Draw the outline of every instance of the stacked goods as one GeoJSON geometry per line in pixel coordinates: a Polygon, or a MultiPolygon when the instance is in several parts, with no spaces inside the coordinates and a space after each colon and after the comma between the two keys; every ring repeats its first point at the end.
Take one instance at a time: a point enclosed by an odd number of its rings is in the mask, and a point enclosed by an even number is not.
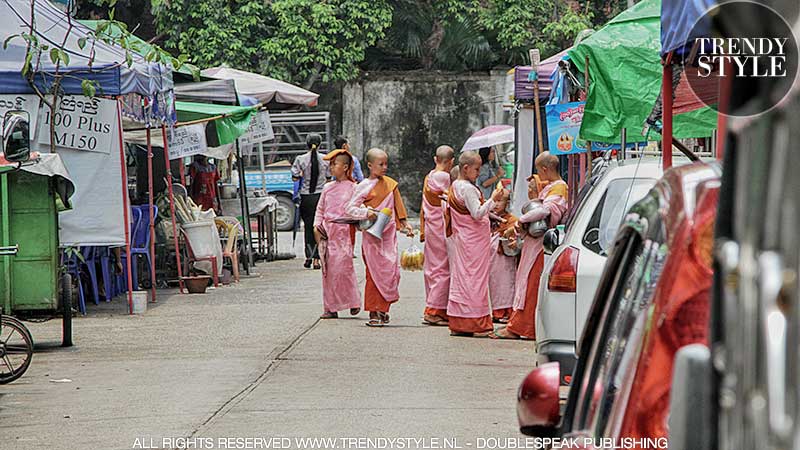
{"type": "Polygon", "coordinates": [[[424,267],[424,253],[415,245],[413,245],[401,253],[401,266],[404,270],[411,271],[421,271],[424,267]]]}

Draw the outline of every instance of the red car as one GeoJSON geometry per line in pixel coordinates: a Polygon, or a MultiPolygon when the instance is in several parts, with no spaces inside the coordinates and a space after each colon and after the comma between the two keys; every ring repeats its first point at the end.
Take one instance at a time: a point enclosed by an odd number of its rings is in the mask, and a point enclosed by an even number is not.
{"type": "Polygon", "coordinates": [[[674,356],[678,349],[686,344],[707,342],[710,292],[712,283],[711,257],[714,225],[721,173],[717,164],[694,163],[669,170],[644,199],[632,207],[620,229],[600,282],[578,349],[578,360],[563,418],[559,413],[559,367],[557,363],[542,365],[527,376],[519,390],[517,409],[521,432],[542,437],[606,439],[629,439],[618,443],[648,442],[643,447],[666,448],[670,387],[674,356]],[[644,438],[651,441],[631,441],[644,438]]]}

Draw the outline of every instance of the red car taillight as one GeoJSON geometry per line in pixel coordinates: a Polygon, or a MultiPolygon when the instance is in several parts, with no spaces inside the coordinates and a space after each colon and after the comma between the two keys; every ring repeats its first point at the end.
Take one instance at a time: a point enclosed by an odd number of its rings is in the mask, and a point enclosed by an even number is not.
{"type": "Polygon", "coordinates": [[[554,292],[563,292],[576,293],[577,276],[578,260],[580,251],[576,248],[572,247],[567,247],[557,258],[550,273],[548,283],[548,290],[554,292]]]}

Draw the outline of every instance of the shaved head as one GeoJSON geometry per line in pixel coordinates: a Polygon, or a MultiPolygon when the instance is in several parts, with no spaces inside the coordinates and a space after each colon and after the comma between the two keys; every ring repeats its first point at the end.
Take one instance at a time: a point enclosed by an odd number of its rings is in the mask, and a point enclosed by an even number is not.
{"type": "Polygon", "coordinates": [[[444,163],[454,159],[455,153],[454,149],[452,147],[445,145],[441,145],[436,150],[436,157],[439,162],[444,163]]]}
{"type": "Polygon", "coordinates": [[[463,167],[467,165],[481,164],[482,161],[478,152],[474,151],[467,151],[462,153],[459,157],[459,167],[463,167]]]}
{"type": "Polygon", "coordinates": [[[555,172],[559,172],[559,161],[558,156],[552,155],[549,151],[542,152],[536,159],[534,164],[538,167],[546,167],[551,170],[555,172]]]}
{"type": "Polygon", "coordinates": [[[388,159],[388,154],[383,150],[379,148],[372,148],[367,151],[365,158],[368,163],[376,161],[380,159],[388,159]]]}

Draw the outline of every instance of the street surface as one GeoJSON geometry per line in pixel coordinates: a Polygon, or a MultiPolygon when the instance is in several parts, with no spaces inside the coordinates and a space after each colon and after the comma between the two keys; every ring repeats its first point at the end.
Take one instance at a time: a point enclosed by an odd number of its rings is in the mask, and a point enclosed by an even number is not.
{"type": "MultiPolygon", "coordinates": [[[[60,349],[60,320],[28,325],[38,346],[31,367],[20,380],[0,387],[0,449],[99,449],[164,448],[164,438],[231,438],[260,437],[456,439],[466,449],[479,438],[518,437],[515,410],[516,387],[534,364],[533,343],[450,337],[447,328],[421,325],[424,296],[422,272],[402,272],[401,299],[392,309],[390,326],[379,330],[364,326],[367,316],[322,321],[320,272],[302,269],[302,258],[259,264],[255,273],[236,286],[218,288],[204,295],[177,295],[175,290],[159,291],[158,304],[151,304],[144,316],[129,316],[123,297],[99,306],[88,305],[89,314],[74,321],[76,347],[60,349]]],[[[281,252],[291,248],[291,233],[281,233],[281,252]]],[[[363,287],[364,271],[359,256],[356,271],[363,287]]],[[[297,255],[301,253],[302,234],[298,235],[297,255]]],[[[401,249],[409,245],[407,238],[400,238],[401,249]]]]}

